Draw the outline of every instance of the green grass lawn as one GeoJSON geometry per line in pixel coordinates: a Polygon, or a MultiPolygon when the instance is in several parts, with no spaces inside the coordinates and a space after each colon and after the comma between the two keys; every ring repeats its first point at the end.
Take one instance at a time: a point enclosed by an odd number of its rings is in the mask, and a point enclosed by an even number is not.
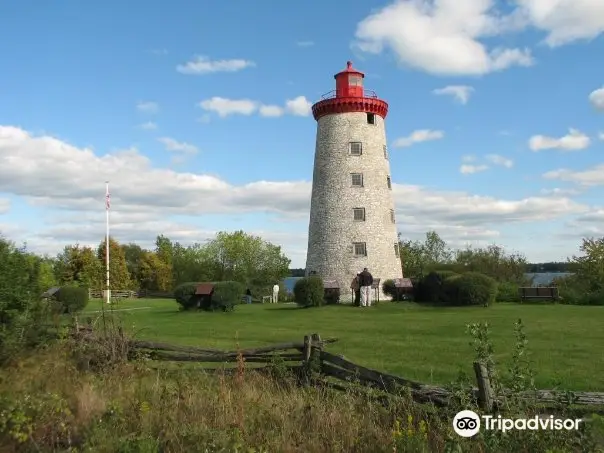
{"type": "MultiPolygon", "coordinates": [[[[162,341],[177,344],[234,349],[237,343],[242,347],[251,347],[285,341],[302,341],[304,334],[319,333],[323,338],[336,337],[340,340],[328,349],[342,354],[358,364],[428,383],[445,384],[455,379],[460,369],[472,376],[473,350],[465,330],[466,323],[486,321],[490,324],[496,360],[504,372],[515,344],[513,323],[520,318],[525,325],[538,388],[551,388],[559,384],[566,389],[604,391],[604,307],[545,305],[498,304],[492,307],[448,308],[423,307],[407,303],[383,303],[377,307],[362,309],[348,305],[323,307],[318,309],[299,309],[292,305],[239,305],[233,313],[179,312],[175,300],[140,300],[123,301],[113,307],[126,327],[133,330],[137,338],[162,341]]],[[[94,299],[87,308],[85,316],[98,316],[102,303],[94,299]]]]}

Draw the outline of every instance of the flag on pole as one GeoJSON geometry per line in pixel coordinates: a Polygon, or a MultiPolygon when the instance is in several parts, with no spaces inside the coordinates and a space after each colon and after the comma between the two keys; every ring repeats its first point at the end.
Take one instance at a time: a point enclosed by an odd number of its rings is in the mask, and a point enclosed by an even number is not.
{"type": "Polygon", "coordinates": [[[106,210],[109,210],[110,208],[110,194],[108,189],[107,187],[106,196],[106,210]]]}

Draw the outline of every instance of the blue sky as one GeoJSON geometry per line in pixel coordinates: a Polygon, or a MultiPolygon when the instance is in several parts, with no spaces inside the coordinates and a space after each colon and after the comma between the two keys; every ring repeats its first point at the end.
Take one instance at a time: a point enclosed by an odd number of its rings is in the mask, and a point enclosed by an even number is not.
{"type": "Polygon", "coordinates": [[[42,253],[55,253],[68,243],[96,244],[104,237],[104,180],[111,180],[113,233],[118,240],[149,246],[159,232],[185,243],[205,240],[220,230],[245,229],[283,246],[295,266],[304,266],[316,124],[308,107],[335,86],[333,75],[344,68],[347,60],[366,73],[365,86],[390,103],[387,125],[398,227],[404,237],[416,239],[432,228],[455,246],[497,243],[526,254],[532,261],[564,259],[577,251],[582,236],[603,236],[604,134],[604,80],[600,55],[604,55],[604,4],[599,0],[544,2],[536,0],[497,1],[443,0],[436,3],[421,0],[392,2],[316,2],[98,2],[0,2],[0,51],[4,64],[0,76],[0,232],[42,253]]]}

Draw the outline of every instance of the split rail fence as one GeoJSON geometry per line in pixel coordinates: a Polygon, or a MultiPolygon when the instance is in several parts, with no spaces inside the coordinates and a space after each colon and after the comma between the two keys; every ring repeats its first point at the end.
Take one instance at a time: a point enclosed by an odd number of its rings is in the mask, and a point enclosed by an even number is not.
{"type": "MultiPolygon", "coordinates": [[[[341,355],[326,351],[326,346],[339,340],[335,338],[322,339],[318,334],[305,335],[303,342],[289,342],[262,347],[228,351],[189,346],[181,346],[157,342],[126,339],[128,351],[145,354],[150,360],[177,362],[193,362],[208,364],[233,364],[242,361],[252,364],[264,364],[265,366],[251,367],[250,370],[261,371],[270,369],[271,365],[278,363],[298,376],[310,376],[313,370],[319,374],[312,379],[316,384],[323,385],[339,390],[351,388],[347,384],[356,383],[364,386],[376,388],[389,393],[398,394],[406,387],[414,401],[421,403],[430,403],[443,408],[452,403],[453,393],[448,389],[418,382],[355,364],[341,355]]],[[[495,396],[485,365],[475,361],[473,365],[477,386],[471,390],[471,396],[484,409],[488,411],[498,404],[501,397],[495,396]]],[[[561,396],[559,392],[552,390],[538,390],[515,393],[513,397],[534,400],[546,406],[560,402],[561,396]]],[[[572,405],[595,406],[604,406],[604,392],[572,392],[572,405]]],[[[90,326],[78,326],[76,321],[76,331],[80,339],[89,340],[96,338],[90,326]]],[[[511,392],[505,390],[498,394],[505,396],[511,392]]],[[[216,372],[217,368],[202,368],[216,372]]],[[[233,371],[237,368],[229,368],[233,371]]]]}

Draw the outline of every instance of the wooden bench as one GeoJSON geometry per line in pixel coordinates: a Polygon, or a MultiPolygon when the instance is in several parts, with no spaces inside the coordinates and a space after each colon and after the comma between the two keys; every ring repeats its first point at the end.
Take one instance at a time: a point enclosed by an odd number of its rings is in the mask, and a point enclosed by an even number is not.
{"type": "Polygon", "coordinates": [[[535,300],[548,301],[557,301],[559,298],[558,287],[520,287],[519,290],[519,296],[522,302],[527,301],[535,300]]]}

